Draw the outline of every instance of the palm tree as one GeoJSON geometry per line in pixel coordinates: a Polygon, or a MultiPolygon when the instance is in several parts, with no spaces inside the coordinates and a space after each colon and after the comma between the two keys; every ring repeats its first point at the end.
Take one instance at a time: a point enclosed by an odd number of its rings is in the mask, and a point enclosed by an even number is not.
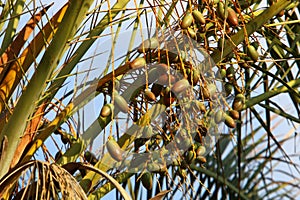
{"type": "Polygon", "coordinates": [[[252,0],[230,1],[212,0],[190,1],[102,1],[80,0],[47,4],[43,2],[13,0],[2,3],[0,26],[1,30],[0,100],[0,137],[1,141],[0,156],[0,196],[4,199],[100,199],[116,188],[116,198],[135,199],[179,199],[296,199],[299,195],[299,170],[296,144],[300,113],[299,106],[299,17],[300,5],[298,1],[284,0],[252,0]]]}

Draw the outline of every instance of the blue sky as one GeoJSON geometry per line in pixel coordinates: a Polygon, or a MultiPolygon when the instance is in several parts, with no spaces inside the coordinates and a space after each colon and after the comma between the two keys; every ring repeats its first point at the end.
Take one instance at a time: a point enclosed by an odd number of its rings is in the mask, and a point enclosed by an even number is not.
{"type": "MultiPolygon", "coordinates": [[[[92,59],[88,59],[78,65],[78,70],[81,71],[91,68],[94,70],[90,72],[88,79],[91,80],[95,77],[100,75],[103,69],[105,62],[102,61],[109,55],[106,50],[109,50],[111,37],[107,36],[96,42],[89,52],[86,53],[85,57],[91,56],[102,51],[106,53],[96,56],[92,59]]],[[[80,119],[80,127],[83,128],[79,131],[84,131],[98,114],[102,104],[100,96],[86,106],[83,110],[79,112],[82,117],[84,113],[85,117],[80,119]]],[[[285,121],[281,121],[280,124],[275,127],[273,132],[278,138],[283,137],[289,134],[292,135],[296,132],[299,132],[299,125],[295,131],[289,122],[285,121]]],[[[295,136],[295,140],[291,140],[283,144],[284,149],[289,153],[298,155],[299,151],[296,144],[299,142],[299,138],[295,136]]],[[[118,55],[123,55],[126,50],[121,46],[128,46],[123,42],[129,42],[129,39],[125,37],[130,33],[130,29],[122,31],[123,37],[118,44],[119,45],[116,49],[115,55],[118,57],[118,55]]],[[[282,95],[279,97],[275,97],[271,99],[277,102],[289,111],[290,105],[292,103],[286,100],[288,99],[287,95],[282,95]]],[[[87,73],[83,73],[75,78],[69,79],[71,80],[66,87],[70,88],[74,87],[76,79],[80,82],[86,78],[87,73]]],[[[54,1],[54,5],[49,12],[49,17],[56,12],[61,6],[65,1],[54,1]]],[[[278,118],[276,119],[276,115],[272,114],[272,118],[276,120],[272,121],[272,126],[276,124],[280,119],[278,118]]],[[[115,192],[113,191],[111,195],[107,195],[104,199],[109,199],[114,198],[115,192]]],[[[299,156],[294,156],[296,157],[291,157],[295,163],[299,164],[299,156]]],[[[103,138],[99,137],[96,143],[103,143],[103,138]]],[[[261,87],[254,96],[259,94],[263,91],[261,87]]],[[[93,148],[96,153],[99,153],[99,149],[93,148]]],[[[286,166],[282,166],[284,169],[289,170],[286,166]]],[[[111,32],[108,29],[104,34],[111,32]]],[[[52,1],[42,1],[51,3],[52,1]]],[[[54,116],[49,116],[49,118],[54,117],[54,116]]],[[[294,115],[297,113],[290,113],[294,115]]],[[[125,128],[122,126],[121,130],[125,128]]],[[[48,140],[49,144],[52,142],[48,140]]],[[[263,130],[261,134],[264,134],[263,130]]]]}

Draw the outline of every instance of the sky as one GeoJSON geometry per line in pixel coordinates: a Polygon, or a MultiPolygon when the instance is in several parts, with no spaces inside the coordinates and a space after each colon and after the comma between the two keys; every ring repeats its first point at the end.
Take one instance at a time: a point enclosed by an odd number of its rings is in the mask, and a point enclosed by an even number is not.
{"type": "MultiPolygon", "coordinates": [[[[89,80],[91,80],[95,77],[102,73],[103,67],[103,59],[109,55],[107,50],[109,50],[111,41],[109,36],[104,38],[98,42],[96,42],[92,49],[88,52],[87,52],[85,57],[94,55],[96,53],[103,52],[103,54],[96,56],[92,59],[88,59],[84,61],[79,64],[77,69],[80,71],[91,68],[93,69],[89,75],[89,80]]],[[[94,119],[98,114],[101,107],[98,105],[102,105],[101,98],[97,98],[92,102],[85,107],[84,112],[85,116],[90,116],[80,120],[80,126],[82,131],[91,124],[92,120],[90,118],[94,119]]],[[[276,136],[292,135],[296,132],[299,132],[299,126],[296,126],[296,130],[293,129],[290,123],[286,121],[283,121],[273,129],[276,136]]],[[[299,150],[296,145],[299,141],[299,137],[295,136],[295,140],[291,140],[282,145],[287,152],[297,155],[297,156],[291,158],[295,163],[300,164],[299,159],[299,150]]],[[[115,55],[122,55],[126,52],[122,46],[126,46],[125,42],[129,43],[129,37],[130,30],[122,30],[121,38],[118,44],[117,50],[115,55]]],[[[285,95],[281,95],[283,96],[271,98],[273,100],[280,103],[285,109],[289,110],[291,103],[285,100],[289,98],[285,95]]],[[[44,0],[45,3],[50,2],[48,3],[54,2],[54,4],[49,11],[49,16],[51,16],[67,1],[48,1],[44,0]]],[[[85,80],[83,79],[86,78],[86,74],[82,72],[82,75],[77,77],[77,81],[85,80]]],[[[73,81],[69,82],[67,87],[71,88],[75,83],[76,79],[74,77],[73,81]]],[[[113,191],[111,195],[107,195],[104,199],[114,198],[115,192],[113,191]]],[[[102,143],[104,138],[99,138],[99,140],[95,143],[102,143]]],[[[99,149],[94,148],[93,151],[100,153],[99,149]]],[[[275,126],[277,121],[276,120],[271,123],[275,126]]],[[[80,115],[83,115],[83,111],[81,111],[80,115]]],[[[272,117],[277,118],[273,114],[272,117]]],[[[109,29],[108,31],[105,33],[109,33],[109,29]]],[[[138,40],[136,44],[139,44],[138,40]]],[[[55,116],[49,116],[50,118],[55,116]]],[[[121,129],[125,127],[120,127],[121,129]]],[[[108,135],[106,133],[106,138],[108,135]]],[[[285,168],[287,166],[282,166],[285,168]]],[[[134,5],[131,6],[134,7],[134,5]]]]}

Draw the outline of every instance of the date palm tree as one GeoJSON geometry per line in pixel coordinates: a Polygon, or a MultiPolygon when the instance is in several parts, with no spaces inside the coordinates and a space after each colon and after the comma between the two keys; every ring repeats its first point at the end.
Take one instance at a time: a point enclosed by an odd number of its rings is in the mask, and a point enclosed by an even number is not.
{"type": "Polygon", "coordinates": [[[0,165],[0,199],[99,199],[103,197],[122,199],[296,199],[299,195],[299,172],[297,148],[300,110],[299,105],[300,99],[299,88],[300,28],[299,19],[300,5],[298,1],[286,0],[255,0],[143,1],[111,1],[71,0],[66,2],[58,1],[49,4],[45,1],[30,1],[13,0],[1,2],[0,35],[1,46],[0,53],[0,165]],[[109,193],[116,188],[116,194],[109,193]]]}

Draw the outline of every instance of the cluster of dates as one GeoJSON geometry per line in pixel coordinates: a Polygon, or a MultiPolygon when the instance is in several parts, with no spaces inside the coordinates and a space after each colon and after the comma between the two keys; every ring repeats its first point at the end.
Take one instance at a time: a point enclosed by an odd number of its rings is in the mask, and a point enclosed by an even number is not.
{"type": "MultiPolygon", "coordinates": [[[[125,149],[121,148],[116,140],[110,136],[106,143],[106,150],[113,159],[122,166],[142,172],[140,179],[146,189],[152,189],[153,173],[166,173],[170,165],[177,169],[177,173],[183,180],[187,176],[187,169],[191,163],[201,165],[206,162],[206,155],[213,144],[212,137],[221,133],[221,125],[225,124],[229,128],[236,128],[236,121],[240,119],[240,112],[243,108],[245,103],[245,97],[242,90],[238,87],[236,77],[236,68],[220,65],[218,71],[213,71],[214,63],[206,57],[204,62],[197,62],[197,55],[193,53],[199,46],[204,48],[206,52],[210,53],[210,48],[205,48],[202,39],[209,35],[211,31],[216,25],[212,25],[210,15],[203,14],[200,9],[193,9],[187,11],[178,23],[182,33],[181,37],[173,36],[169,39],[164,35],[163,39],[155,37],[146,40],[136,49],[140,56],[132,59],[125,64],[129,72],[120,79],[116,78],[107,82],[101,90],[106,95],[110,96],[110,102],[104,104],[100,112],[100,118],[114,119],[120,111],[136,124],[145,113],[156,105],[164,105],[160,122],[156,116],[151,116],[147,123],[138,126],[136,137],[131,150],[134,154],[129,155],[125,149]],[[233,90],[235,94],[231,106],[226,103],[227,97],[231,95],[233,90]],[[140,83],[132,90],[127,89],[136,83],[140,83]],[[190,44],[190,39],[194,39],[195,43],[190,44]],[[218,86],[217,82],[222,84],[218,86]]],[[[233,8],[228,7],[225,15],[224,2],[214,2],[215,11],[222,22],[226,21],[231,27],[237,27],[239,23],[238,16],[233,8]]],[[[255,62],[258,60],[258,53],[255,47],[249,44],[244,55],[244,60],[240,59],[239,64],[244,68],[249,68],[247,61],[251,60],[255,62]]],[[[98,162],[97,157],[89,151],[85,151],[84,159],[94,165],[98,162]]],[[[64,143],[73,142],[63,132],[57,131],[61,136],[64,143]]],[[[222,49],[223,42],[219,38],[217,48],[222,49]]]]}
{"type": "MultiPolygon", "coordinates": [[[[130,71],[119,80],[115,80],[113,91],[110,87],[113,83],[108,83],[106,88],[101,89],[106,93],[111,96],[111,102],[105,104],[102,108],[100,114],[102,118],[111,118],[116,115],[120,111],[122,116],[127,115],[132,120],[134,124],[139,123],[133,150],[134,154],[130,157],[126,151],[120,147],[113,137],[109,137],[106,146],[107,151],[114,160],[119,163],[127,163],[127,169],[137,169],[144,172],[141,179],[145,187],[151,189],[152,172],[162,173],[166,172],[168,165],[176,166],[178,171],[178,175],[184,178],[188,167],[191,163],[202,164],[206,162],[205,154],[208,152],[207,148],[212,145],[211,137],[210,133],[219,134],[218,126],[224,121],[229,127],[233,127],[230,116],[225,117],[225,112],[221,119],[215,120],[216,111],[216,107],[220,107],[220,98],[224,93],[216,86],[214,74],[210,67],[204,66],[210,62],[204,62],[196,64],[187,50],[183,48],[177,50],[174,46],[170,45],[166,49],[161,47],[162,42],[155,38],[150,38],[142,43],[136,50],[143,56],[133,59],[127,63],[130,71]],[[164,108],[160,114],[160,119],[156,116],[151,116],[146,124],[140,124],[139,120],[149,110],[156,108],[157,105],[162,105],[164,108]],[[142,80],[134,90],[128,90],[140,80],[142,80]]],[[[182,45],[183,41],[177,43],[178,46],[182,45]]]]}
{"type": "MultiPolygon", "coordinates": [[[[128,154],[118,144],[113,137],[109,137],[106,145],[108,153],[116,162],[127,163],[127,167],[136,168],[142,171],[141,180],[146,189],[152,189],[152,172],[163,173],[167,171],[167,164],[177,167],[178,176],[185,178],[188,166],[192,163],[201,165],[206,162],[207,147],[210,146],[212,135],[220,134],[220,124],[224,124],[229,128],[236,128],[236,123],[240,118],[240,112],[244,107],[245,101],[244,90],[238,86],[236,76],[236,67],[224,65],[218,65],[219,71],[213,71],[213,61],[197,63],[190,52],[200,47],[189,44],[190,39],[194,39],[206,52],[211,53],[209,45],[205,46],[202,42],[216,32],[217,23],[213,21],[215,17],[219,18],[218,23],[224,23],[233,29],[238,29],[240,22],[237,10],[231,5],[225,8],[224,2],[216,1],[208,4],[214,4],[214,11],[202,14],[201,7],[188,10],[178,24],[183,34],[189,38],[186,40],[175,37],[171,39],[154,37],[144,41],[136,50],[142,56],[132,59],[127,64],[130,75],[125,74],[121,80],[116,79],[106,84],[107,88],[103,88],[103,92],[111,96],[111,101],[103,106],[100,114],[102,118],[113,118],[120,111],[125,114],[136,123],[150,109],[160,104],[165,106],[163,123],[156,121],[155,117],[139,127],[138,136],[134,141],[133,155],[128,163],[128,154]],[[141,77],[145,78],[142,83],[128,96],[126,89],[141,77]],[[228,96],[232,96],[234,90],[234,97],[231,105],[226,102],[228,96]],[[216,82],[221,82],[221,87],[217,86],[216,82]],[[133,82],[127,82],[130,76],[133,82]]],[[[243,52],[236,49],[234,57],[242,68],[246,69],[250,68],[248,60],[255,63],[258,59],[259,55],[254,45],[247,44],[243,52]]],[[[218,50],[222,50],[224,43],[219,35],[215,35],[218,50]]],[[[89,151],[86,157],[86,161],[93,160],[89,151]]]]}
{"type": "MultiPolygon", "coordinates": [[[[201,165],[206,162],[205,156],[209,150],[208,146],[213,145],[212,137],[221,133],[220,126],[224,124],[229,128],[235,128],[236,122],[240,118],[239,113],[243,108],[245,103],[245,98],[242,91],[237,91],[230,107],[225,103],[226,99],[232,92],[236,85],[235,70],[232,66],[228,68],[221,66],[218,71],[213,71],[213,61],[197,62],[191,52],[200,47],[189,44],[190,38],[198,40],[197,35],[207,32],[207,20],[198,9],[191,12],[187,12],[179,23],[188,39],[185,40],[179,37],[174,37],[168,40],[163,36],[163,40],[155,37],[145,40],[136,50],[141,56],[132,59],[126,63],[130,72],[124,75],[122,79],[116,79],[106,84],[107,88],[103,88],[103,92],[111,96],[111,101],[103,106],[100,114],[102,118],[114,118],[119,111],[126,115],[135,123],[150,109],[159,104],[164,106],[162,121],[158,121],[155,117],[139,127],[138,133],[131,150],[134,154],[128,155],[125,149],[121,148],[113,137],[109,137],[106,144],[107,151],[116,162],[126,164],[127,169],[137,169],[142,172],[140,178],[146,189],[152,188],[153,173],[165,173],[170,165],[177,169],[177,174],[184,179],[187,173],[187,169],[191,163],[201,165]],[[134,84],[138,79],[142,79],[141,84],[128,94],[128,88],[134,84]],[[221,86],[217,86],[217,82],[221,83],[221,86]],[[130,76],[131,82],[127,81],[130,76]]],[[[232,26],[238,26],[234,10],[229,9],[229,14],[235,16],[227,19],[232,26]]],[[[256,50],[248,46],[248,56],[254,60],[259,59],[256,50]]],[[[85,160],[93,160],[88,152],[85,160]]]]}
{"type": "MultiPolygon", "coordinates": [[[[229,37],[233,35],[245,25],[250,20],[252,15],[248,15],[242,10],[246,10],[252,5],[259,4],[259,1],[240,1],[236,2],[230,1],[226,2],[217,0],[212,1],[208,0],[199,1],[199,4],[189,5],[182,17],[177,27],[183,32],[191,38],[194,39],[206,49],[206,51],[212,53],[215,49],[217,43],[217,47],[221,52],[225,47],[230,45],[223,43],[226,39],[230,41],[229,37]]],[[[233,51],[231,55],[226,57],[228,59],[234,58],[242,67],[249,68],[248,60],[256,62],[258,59],[257,46],[256,42],[251,42],[249,38],[244,45],[247,48],[238,48],[233,51]]],[[[250,8],[248,12],[252,12],[250,8]]]]}

